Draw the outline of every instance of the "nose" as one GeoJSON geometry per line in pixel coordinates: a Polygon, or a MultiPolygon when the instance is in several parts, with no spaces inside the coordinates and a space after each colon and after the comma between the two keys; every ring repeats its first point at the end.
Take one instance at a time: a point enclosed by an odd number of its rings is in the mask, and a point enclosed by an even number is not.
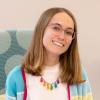
{"type": "Polygon", "coordinates": [[[63,30],[59,35],[59,39],[62,40],[66,39],[65,38],[65,32],[63,30]]]}

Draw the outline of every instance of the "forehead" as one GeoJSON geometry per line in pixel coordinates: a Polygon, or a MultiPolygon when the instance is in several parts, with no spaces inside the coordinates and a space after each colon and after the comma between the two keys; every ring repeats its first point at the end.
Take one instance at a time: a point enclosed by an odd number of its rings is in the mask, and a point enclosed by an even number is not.
{"type": "Polygon", "coordinates": [[[72,19],[69,15],[64,12],[59,12],[61,13],[58,13],[54,15],[49,23],[59,23],[61,25],[66,28],[66,27],[70,27],[74,29],[74,23],[72,19]]]}

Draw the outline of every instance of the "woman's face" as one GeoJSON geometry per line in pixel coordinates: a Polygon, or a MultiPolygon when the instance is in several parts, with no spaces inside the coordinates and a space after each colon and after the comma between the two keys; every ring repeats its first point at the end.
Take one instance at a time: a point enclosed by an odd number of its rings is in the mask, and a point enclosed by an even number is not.
{"type": "Polygon", "coordinates": [[[64,12],[59,13],[55,14],[49,23],[44,32],[43,41],[43,45],[45,49],[47,54],[52,54],[58,56],[62,54],[67,51],[67,50],[71,43],[73,38],[72,37],[74,30],[74,23],[72,19],[69,15],[64,12]]]}

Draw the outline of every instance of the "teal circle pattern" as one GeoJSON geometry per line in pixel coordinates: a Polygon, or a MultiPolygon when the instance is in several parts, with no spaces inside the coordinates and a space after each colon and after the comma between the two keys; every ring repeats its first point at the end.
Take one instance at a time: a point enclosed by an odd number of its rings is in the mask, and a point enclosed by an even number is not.
{"type": "Polygon", "coordinates": [[[21,61],[25,53],[27,48],[28,48],[30,40],[31,40],[32,34],[32,30],[26,30],[28,31],[24,30],[7,30],[3,31],[0,31],[0,94],[4,94],[5,92],[5,84],[8,73],[15,67],[13,66],[20,65],[21,63],[21,61]]]}
{"type": "Polygon", "coordinates": [[[16,37],[18,42],[21,47],[23,47],[23,49],[27,49],[27,46],[30,44],[32,35],[31,32],[30,34],[28,30],[22,31],[24,30],[20,30],[16,32],[16,37]]]}
{"type": "Polygon", "coordinates": [[[1,45],[0,50],[0,54],[2,54],[6,52],[10,46],[11,44],[11,40],[10,36],[8,32],[5,32],[4,34],[3,30],[0,34],[0,47],[1,45]]]}
{"type": "Polygon", "coordinates": [[[23,56],[19,55],[14,55],[10,57],[6,62],[5,67],[5,72],[7,76],[11,70],[12,70],[14,66],[17,66],[17,64],[21,64],[21,63],[23,56]],[[13,61],[13,65],[12,67],[12,63],[13,61]]]}

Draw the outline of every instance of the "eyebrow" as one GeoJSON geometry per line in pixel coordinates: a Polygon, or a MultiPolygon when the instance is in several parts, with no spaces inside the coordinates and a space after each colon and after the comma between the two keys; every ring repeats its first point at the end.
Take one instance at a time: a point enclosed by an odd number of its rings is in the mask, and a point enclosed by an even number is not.
{"type": "MultiPolygon", "coordinates": [[[[57,25],[61,27],[62,27],[62,25],[58,23],[52,23],[52,25],[57,25]]],[[[70,27],[68,27],[64,29],[69,29],[73,31],[74,29],[70,27]]]]}

